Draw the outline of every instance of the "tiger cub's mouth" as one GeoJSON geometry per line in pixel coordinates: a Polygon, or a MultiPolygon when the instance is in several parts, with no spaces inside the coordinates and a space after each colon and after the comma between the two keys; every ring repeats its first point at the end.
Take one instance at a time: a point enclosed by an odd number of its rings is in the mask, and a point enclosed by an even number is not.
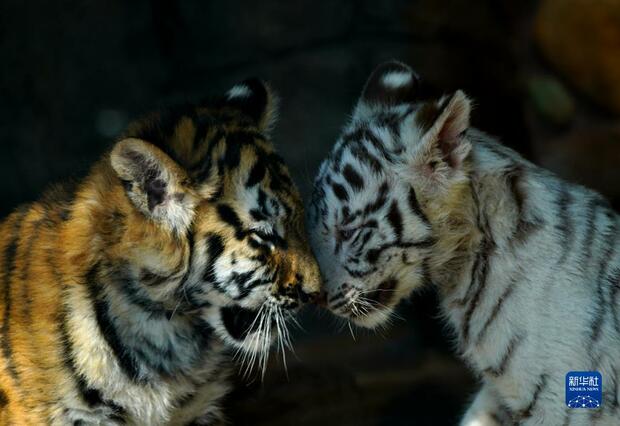
{"type": "Polygon", "coordinates": [[[222,328],[230,339],[226,339],[237,348],[235,358],[240,362],[240,369],[244,376],[249,376],[256,365],[264,377],[271,346],[275,342],[283,358],[285,365],[285,349],[293,350],[287,325],[288,320],[295,322],[294,315],[295,309],[287,309],[285,303],[272,300],[268,300],[257,309],[235,306],[225,307],[220,310],[222,328]]]}
{"type": "Polygon", "coordinates": [[[222,309],[222,320],[225,327],[230,336],[237,340],[244,340],[252,328],[253,324],[257,321],[257,318],[261,311],[241,307],[239,306],[233,306],[231,307],[226,307],[222,309]]]}
{"type": "Polygon", "coordinates": [[[398,285],[398,281],[392,277],[381,282],[376,288],[367,290],[361,289],[345,284],[340,287],[339,291],[328,298],[328,309],[335,314],[351,321],[360,326],[372,328],[390,319],[394,306],[398,301],[395,294],[398,285]]]}

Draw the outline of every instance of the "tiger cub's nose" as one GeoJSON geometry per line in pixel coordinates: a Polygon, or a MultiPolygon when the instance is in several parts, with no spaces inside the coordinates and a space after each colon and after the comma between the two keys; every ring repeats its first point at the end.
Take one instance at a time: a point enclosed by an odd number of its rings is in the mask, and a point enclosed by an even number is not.
{"type": "Polygon", "coordinates": [[[309,285],[305,282],[305,276],[301,273],[296,273],[293,277],[280,285],[279,288],[279,294],[283,296],[287,296],[301,303],[310,303],[321,304],[325,299],[325,295],[320,286],[315,284],[309,285]]]}

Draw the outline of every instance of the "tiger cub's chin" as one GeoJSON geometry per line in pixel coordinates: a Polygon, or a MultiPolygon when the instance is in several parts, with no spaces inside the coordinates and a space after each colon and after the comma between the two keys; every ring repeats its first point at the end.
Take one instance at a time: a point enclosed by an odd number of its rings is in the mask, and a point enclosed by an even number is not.
{"type": "Polygon", "coordinates": [[[356,285],[343,284],[336,290],[329,293],[326,306],[332,313],[349,321],[360,327],[373,329],[389,325],[395,317],[395,311],[400,302],[408,298],[413,290],[412,282],[400,281],[394,277],[381,281],[379,285],[373,286],[360,284],[356,285]]]}

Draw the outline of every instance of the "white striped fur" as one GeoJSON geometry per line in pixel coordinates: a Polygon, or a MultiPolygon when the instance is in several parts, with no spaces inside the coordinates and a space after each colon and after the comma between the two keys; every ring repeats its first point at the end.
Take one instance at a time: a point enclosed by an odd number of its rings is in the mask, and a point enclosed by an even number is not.
{"type": "MultiPolygon", "coordinates": [[[[569,183],[527,161],[492,138],[469,127],[470,101],[460,92],[436,101],[423,103],[411,98],[402,103],[377,103],[376,89],[371,103],[364,94],[349,125],[318,173],[310,215],[310,234],[324,275],[329,307],[335,313],[359,325],[373,327],[385,325],[399,301],[426,284],[438,288],[442,310],[455,333],[458,350],[482,382],[482,388],[460,424],[464,426],[508,425],[620,425],[620,217],[597,192],[569,183]],[[603,378],[603,407],[596,410],[573,410],[565,407],[565,376],[569,371],[599,370],[603,378]],[[383,185],[387,185],[387,193],[374,208],[368,209],[377,199],[383,185]]],[[[376,85],[382,71],[379,67],[366,87],[376,85]]]]}

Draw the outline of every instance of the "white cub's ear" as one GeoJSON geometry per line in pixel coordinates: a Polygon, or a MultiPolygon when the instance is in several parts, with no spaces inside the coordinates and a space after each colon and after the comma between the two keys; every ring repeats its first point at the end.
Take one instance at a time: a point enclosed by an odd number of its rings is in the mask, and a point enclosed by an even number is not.
{"type": "Polygon", "coordinates": [[[186,187],[187,177],[185,171],[160,149],[149,143],[139,139],[128,138],[118,142],[114,147],[110,155],[110,164],[122,182],[128,197],[134,206],[145,215],[163,223],[173,229],[180,231],[185,230],[193,219],[194,197],[186,187]]]}
{"type": "Polygon", "coordinates": [[[271,88],[268,84],[258,79],[248,79],[235,85],[226,93],[224,101],[226,105],[231,106],[241,111],[254,120],[261,132],[268,133],[272,130],[278,115],[278,98],[271,88]]]}
{"type": "Polygon", "coordinates": [[[471,150],[471,144],[464,136],[465,131],[470,127],[471,102],[463,92],[459,90],[448,99],[443,99],[438,103],[426,103],[417,111],[416,122],[422,135],[416,161],[420,166],[420,162],[427,166],[429,172],[433,172],[442,167],[454,170],[459,169],[471,150]]]}
{"type": "Polygon", "coordinates": [[[376,107],[388,107],[412,102],[416,99],[417,90],[419,86],[419,77],[412,68],[405,64],[397,61],[389,61],[380,65],[372,72],[365,85],[360,99],[356,108],[356,113],[364,113],[365,109],[376,107]]]}

